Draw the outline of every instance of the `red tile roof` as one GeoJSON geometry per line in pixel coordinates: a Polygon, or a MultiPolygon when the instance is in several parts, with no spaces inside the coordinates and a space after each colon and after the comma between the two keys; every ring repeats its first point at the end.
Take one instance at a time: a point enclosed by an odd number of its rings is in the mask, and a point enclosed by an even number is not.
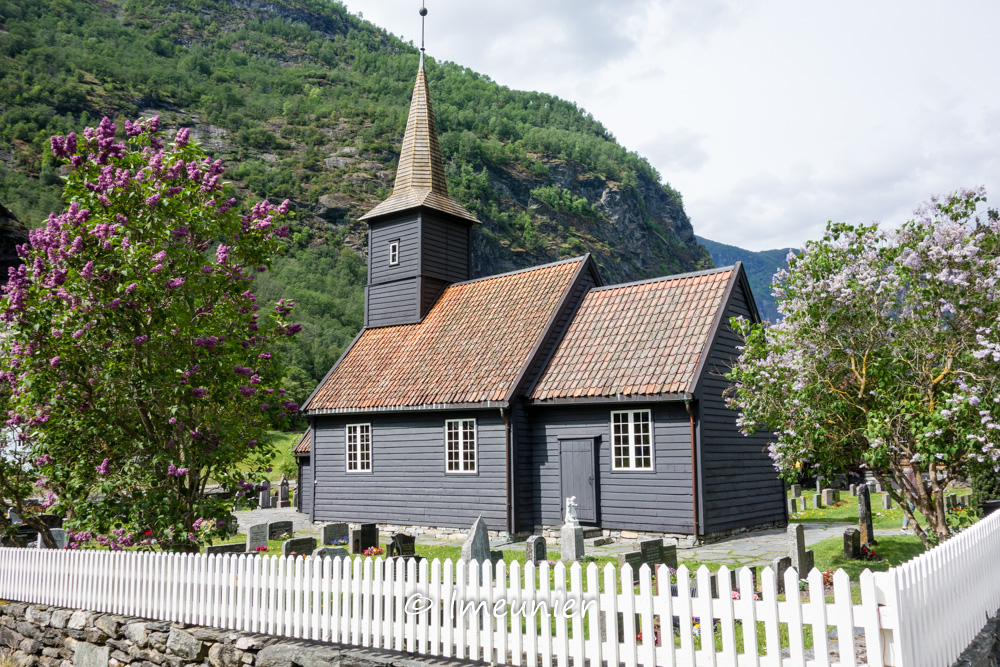
{"type": "Polygon", "coordinates": [[[421,323],[366,329],[319,387],[304,409],[310,413],[505,401],[562,299],[585,260],[581,258],[521,271],[448,286],[421,323]]]}
{"type": "Polygon", "coordinates": [[[310,453],[311,447],[311,430],[307,429],[293,449],[293,453],[297,455],[307,454],[310,453]]]}
{"type": "Polygon", "coordinates": [[[699,360],[710,344],[709,337],[729,284],[734,276],[734,268],[729,268],[690,275],[670,276],[640,283],[594,289],[585,298],[557,350],[530,396],[533,400],[580,397],[604,397],[666,394],[692,392],[699,360]]]}

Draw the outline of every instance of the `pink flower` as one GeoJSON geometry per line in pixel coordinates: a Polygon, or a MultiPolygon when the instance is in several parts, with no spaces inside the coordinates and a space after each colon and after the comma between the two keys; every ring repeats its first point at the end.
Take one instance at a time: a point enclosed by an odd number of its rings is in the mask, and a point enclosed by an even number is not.
{"type": "Polygon", "coordinates": [[[49,362],[52,367],[54,367],[58,366],[61,360],[60,356],[55,356],[50,359],[49,362]]]}
{"type": "Polygon", "coordinates": [[[178,148],[182,148],[186,146],[189,142],[190,130],[189,128],[180,128],[177,132],[175,139],[175,143],[178,148]]]}
{"type": "Polygon", "coordinates": [[[195,398],[202,398],[208,393],[207,389],[203,388],[192,388],[191,393],[195,398]]]}
{"type": "Polygon", "coordinates": [[[166,287],[169,289],[176,289],[184,285],[185,280],[182,276],[168,280],[166,283],[166,287]]]}
{"type": "Polygon", "coordinates": [[[110,459],[106,457],[99,466],[95,467],[95,471],[102,476],[106,476],[109,472],[110,459]]]}

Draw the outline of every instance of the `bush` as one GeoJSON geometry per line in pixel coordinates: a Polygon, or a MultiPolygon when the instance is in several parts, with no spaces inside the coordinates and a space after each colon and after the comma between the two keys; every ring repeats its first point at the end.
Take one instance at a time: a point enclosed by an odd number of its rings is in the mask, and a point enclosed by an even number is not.
{"type": "Polygon", "coordinates": [[[1000,477],[992,467],[988,465],[973,471],[970,479],[972,492],[970,499],[971,507],[978,508],[986,501],[1000,499],[1000,477]]]}

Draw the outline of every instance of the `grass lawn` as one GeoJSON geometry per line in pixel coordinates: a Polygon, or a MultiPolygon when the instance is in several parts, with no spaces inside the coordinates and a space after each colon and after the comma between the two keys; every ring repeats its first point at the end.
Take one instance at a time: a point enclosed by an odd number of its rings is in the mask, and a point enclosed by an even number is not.
{"type": "MultiPolygon", "coordinates": [[[[858,519],[858,499],[849,495],[846,491],[841,491],[841,500],[838,506],[823,507],[819,510],[811,509],[796,514],[789,518],[793,522],[807,522],[830,523],[847,522],[856,523],[858,519]]],[[[894,508],[890,510],[882,510],[882,502],[880,494],[871,494],[873,526],[877,529],[899,529],[902,525],[903,512],[894,502],[894,508]]],[[[971,491],[967,489],[960,489],[945,495],[968,495],[971,491]]],[[[923,515],[917,511],[917,518],[921,525],[926,525],[923,515]]]]}

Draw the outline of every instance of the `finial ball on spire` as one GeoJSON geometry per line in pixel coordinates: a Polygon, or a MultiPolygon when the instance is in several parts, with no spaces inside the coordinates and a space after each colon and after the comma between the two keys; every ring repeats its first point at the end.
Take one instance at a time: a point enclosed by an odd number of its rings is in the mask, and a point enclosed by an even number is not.
{"type": "Polygon", "coordinates": [[[422,6],[419,10],[419,15],[422,16],[426,16],[428,12],[427,8],[422,6]]]}

